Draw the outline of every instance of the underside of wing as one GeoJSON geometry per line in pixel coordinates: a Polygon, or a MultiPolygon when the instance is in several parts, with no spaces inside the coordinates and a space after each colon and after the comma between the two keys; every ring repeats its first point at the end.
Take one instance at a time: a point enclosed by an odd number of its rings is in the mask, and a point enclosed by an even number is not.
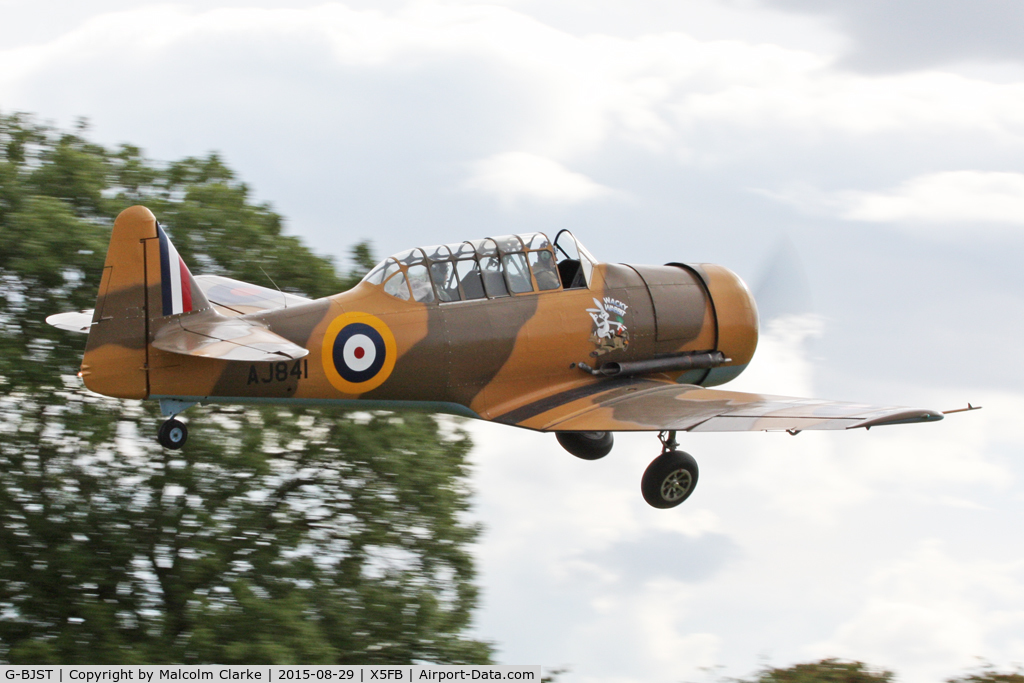
{"type": "Polygon", "coordinates": [[[309,351],[260,326],[247,321],[218,315],[204,320],[188,321],[176,320],[162,328],[152,343],[155,348],[174,353],[227,360],[255,362],[293,360],[307,356],[309,351]]]}
{"type": "Polygon", "coordinates": [[[901,407],[881,407],[859,404],[706,389],[702,387],[641,379],[625,379],[618,381],[601,381],[561,392],[512,410],[496,417],[496,421],[542,431],[771,431],[836,430],[904,423],[942,420],[942,413],[930,410],[901,407]]]}
{"type": "Polygon", "coordinates": [[[312,300],[303,297],[217,275],[200,275],[193,278],[210,302],[219,308],[221,313],[228,315],[242,315],[267,310],[300,305],[312,300]]]}

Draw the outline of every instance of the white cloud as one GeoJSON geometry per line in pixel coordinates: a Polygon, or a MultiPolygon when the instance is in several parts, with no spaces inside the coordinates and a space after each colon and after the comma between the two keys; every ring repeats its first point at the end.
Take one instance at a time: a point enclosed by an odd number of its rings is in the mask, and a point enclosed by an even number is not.
{"type": "MultiPolygon", "coordinates": [[[[296,74],[345,69],[379,70],[413,69],[442,78],[450,59],[483,66],[503,81],[523,89],[525,114],[513,134],[516,149],[563,162],[575,154],[597,150],[613,139],[678,158],[709,159],[748,154],[747,134],[770,129],[809,138],[827,131],[859,136],[882,132],[970,131],[1003,139],[1024,140],[1024,83],[997,84],[936,71],[885,77],[866,77],[832,69],[832,57],[772,44],[724,40],[700,40],[674,29],[628,38],[605,34],[577,35],[559,30],[517,10],[493,4],[414,2],[394,12],[358,11],[338,2],[302,9],[220,8],[205,11],[164,4],[102,15],[51,41],[0,51],[0,97],[19,106],[29,105],[31,85],[42,79],[59,81],[69,64],[76,65],[76,74],[92,72],[110,84],[169,60],[179,69],[191,69],[189,55],[199,55],[205,68],[227,64],[238,79],[253,84],[273,82],[280,64],[296,74]],[[740,137],[731,145],[705,135],[706,130],[730,130],[740,137]]],[[[186,83],[167,83],[166,99],[196,98],[186,83]]]]}
{"type": "Polygon", "coordinates": [[[728,385],[731,390],[794,396],[813,396],[812,366],[808,361],[808,344],[825,333],[825,320],[817,314],[797,314],[782,316],[763,322],[755,354],[751,362],[738,379],[728,385]]]}
{"type": "Polygon", "coordinates": [[[867,581],[870,595],[859,612],[838,628],[832,637],[809,648],[818,656],[854,656],[878,663],[901,664],[905,673],[900,677],[913,683],[937,680],[978,663],[976,657],[987,655],[997,642],[1021,653],[1019,644],[1007,643],[1007,635],[1024,627],[1024,560],[1002,561],[981,560],[949,553],[940,541],[923,541],[908,554],[874,573],[867,581]]]}
{"type": "MultiPolygon", "coordinates": [[[[987,455],[1002,443],[1019,441],[1016,416],[1024,409],[1024,398],[1002,393],[988,396],[992,406],[983,412],[950,416],[953,425],[879,428],[868,432],[859,429],[837,440],[834,436],[805,432],[794,438],[767,438],[739,476],[741,484],[763,495],[769,505],[817,524],[832,524],[840,512],[877,497],[895,487],[901,495],[915,495],[924,503],[983,508],[983,503],[966,501],[955,490],[963,485],[977,485],[992,490],[1005,490],[1014,483],[1010,470],[987,455]],[[954,486],[953,492],[924,493],[924,488],[954,486]]],[[[814,366],[809,359],[809,343],[827,332],[824,319],[814,313],[779,317],[766,323],[751,366],[728,387],[733,390],[850,401],[845,396],[820,396],[813,383],[814,366]]],[[[962,404],[960,395],[929,398],[938,404],[918,407],[937,409],[962,404]]],[[[907,403],[907,397],[892,396],[892,404],[907,403]]]]}
{"type": "Polygon", "coordinates": [[[973,130],[1020,141],[1024,130],[1024,85],[991,83],[942,72],[920,72],[888,77],[868,77],[832,70],[830,60],[786,50],[757,55],[752,46],[729,50],[728,57],[718,63],[733,66],[728,75],[707,91],[690,93],[674,107],[681,121],[717,121],[754,129],[799,128],[811,137],[830,130],[860,136],[876,133],[901,131],[915,134],[973,130]]]}
{"type": "Polygon", "coordinates": [[[1018,173],[965,170],[928,174],[908,180],[890,192],[882,193],[845,192],[840,198],[848,205],[841,217],[850,220],[880,222],[920,222],[924,223],[981,222],[1024,224],[1024,174],[1018,173]]]}
{"type": "Polygon", "coordinates": [[[986,224],[989,230],[1003,230],[1024,224],[1024,173],[962,170],[925,174],[910,179],[887,191],[873,192],[850,190],[827,192],[805,185],[793,185],[781,191],[754,190],[762,195],[812,214],[826,214],[849,221],[902,224],[909,226],[946,226],[957,224],[964,229],[973,230],[977,224],[986,224]]]}
{"type": "Polygon", "coordinates": [[[569,170],[559,163],[547,158],[523,152],[510,152],[493,156],[475,163],[471,177],[464,183],[466,188],[480,191],[494,196],[505,206],[524,199],[558,203],[575,203],[612,194],[612,190],[595,182],[586,176],[569,170]]]}

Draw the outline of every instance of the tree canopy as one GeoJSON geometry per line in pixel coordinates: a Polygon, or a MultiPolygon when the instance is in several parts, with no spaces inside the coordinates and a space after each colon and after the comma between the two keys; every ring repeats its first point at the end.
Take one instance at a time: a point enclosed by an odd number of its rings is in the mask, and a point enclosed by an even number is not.
{"type": "Polygon", "coordinates": [[[891,683],[895,677],[892,671],[873,668],[859,661],[848,661],[832,658],[828,658],[815,662],[797,664],[786,668],[767,668],[761,671],[755,680],[758,683],[891,683]]]}
{"type": "Polygon", "coordinates": [[[368,244],[354,245],[352,270],[344,274],[283,230],[283,219],[268,206],[252,202],[249,189],[216,154],[158,165],[129,144],[112,150],[90,141],[85,124],[61,132],[18,113],[0,118],[0,663],[489,663],[492,646],[466,635],[478,597],[469,547],[479,531],[468,519],[468,436],[455,421],[417,414],[365,413],[345,414],[325,409],[259,409],[245,406],[193,407],[190,445],[180,453],[163,450],[152,439],[162,418],[149,402],[110,400],[85,391],[76,376],[86,338],[53,329],[43,322],[48,314],[93,307],[112,220],[121,209],[140,202],[154,211],[195,273],[212,272],[264,285],[268,275],[285,290],[316,297],[344,290],[373,263],[368,244]]]}
{"type": "MultiPolygon", "coordinates": [[[[720,680],[732,683],[892,683],[897,677],[892,671],[872,666],[860,661],[845,660],[834,658],[827,658],[818,661],[794,664],[788,667],[768,667],[759,671],[751,678],[736,679],[726,678],[720,680]]],[[[1001,671],[988,662],[960,675],[946,679],[946,683],[1024,683],[1024,671],[1019,667],[1011,671],[1001,671]]]]}
{"type": "Polygon", "coordinates": [[[958,676],[947,679],[946,683],[1024,683],[1024,669],[1018,665],[1013,671],[1001,671],[991,664],[986,662],[975,669],[958,676]]]}

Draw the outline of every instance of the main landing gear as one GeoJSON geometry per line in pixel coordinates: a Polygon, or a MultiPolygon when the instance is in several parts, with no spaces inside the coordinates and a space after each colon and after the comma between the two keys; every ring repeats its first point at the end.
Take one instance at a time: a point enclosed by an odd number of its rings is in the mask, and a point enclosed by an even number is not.
{"type": "Polygon", "coordinates": [[[665,509],[679,505],[691,495],[697,483],[699,472],[695,459],[687,453],[676,450],[678,444],[675,438],[676,431],[658,434],[663,446],[663,452],[652,461],[642,477],[641,486],[642,494],[647,503],[656,508],[665,509]]]}
{"type": "MultiPolygon", "coordinates": [[[[678,506],[691,495],[697,483],[699,472],[695,459],[687,453],[677,450],[676,431],[667,431],[659,434],[663,452],[649,464],[642,478],[641,489],[645,501],[655,508],[666,509],[678,506]]],[[[557,432],[556,437],[560,445],[571,454],[586,460],[596,460],[605,456],[612,450],[614,435],[610,432],[557,432]]]]}
{"type": "Polygon", "coordinates": [[[571,454],[585,460],[597,460],[607,455],[612,449],[614,441],[612,432],[556,432],[556,438],[561,446],[571,454]]]}

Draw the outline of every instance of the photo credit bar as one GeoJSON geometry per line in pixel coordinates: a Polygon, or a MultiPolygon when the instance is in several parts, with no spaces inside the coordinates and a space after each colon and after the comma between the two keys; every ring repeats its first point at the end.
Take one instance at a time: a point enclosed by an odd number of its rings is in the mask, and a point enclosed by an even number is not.
{"type": "Polygon", "coordinates": [[[437,683],[483,681],[520,681],[540,683],[542,676],[542,666],[482,665],[368,665],[351,666],[331,665],[304,666],[300,665],[229,665],[135,665],[131,666],[109,665],[78,666],[74,665],[0,665],[0,683],[152,683],[206,681],[213,683],[225,682],[292,683],[369,683],[376,681],[394,683],[437,683]]]}

